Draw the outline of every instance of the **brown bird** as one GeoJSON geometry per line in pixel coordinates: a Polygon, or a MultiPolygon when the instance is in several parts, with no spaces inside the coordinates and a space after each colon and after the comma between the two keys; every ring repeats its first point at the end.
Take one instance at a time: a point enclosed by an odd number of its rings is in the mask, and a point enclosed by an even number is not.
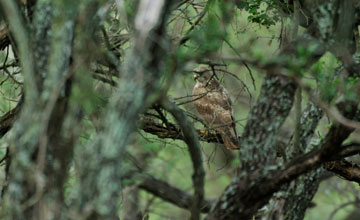
{"type": "Polygon", "coordinates": [[[203,119],[207,124],[209,126],[219,132],[226,148],[230,150],[234,150],[239,149],[239,143],[236,128],[235,120],[233,114],[232,103],[227,90],[217,81],[215,73],[202,65],[194,70],[195,72],[194,76],[196,83],[193,89],[194,103],[198,112],[203,119]]]}

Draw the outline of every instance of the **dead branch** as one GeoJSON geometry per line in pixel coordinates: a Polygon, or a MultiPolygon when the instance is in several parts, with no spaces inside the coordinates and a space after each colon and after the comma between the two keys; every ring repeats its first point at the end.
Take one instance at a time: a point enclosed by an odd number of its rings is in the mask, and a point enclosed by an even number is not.
{"type": "MultiPolygon", "coordinates": [[[[167,138],[177,140],[175,139],[181,140],[185,140],[185,138],[180,128],[171,123],[168,124],[172,125],[167,127],[153,120],[144,118],[141,121],[141,129],[148,133],[158,136],[160,138],[167,138]]],[[[198,129],[200,130],[196,130],[196,132],[200,141],[202,141],[210,143],[223,143],[221,137],[221,136],[218,132],[210,130],[204,130],[198,129]]]]}

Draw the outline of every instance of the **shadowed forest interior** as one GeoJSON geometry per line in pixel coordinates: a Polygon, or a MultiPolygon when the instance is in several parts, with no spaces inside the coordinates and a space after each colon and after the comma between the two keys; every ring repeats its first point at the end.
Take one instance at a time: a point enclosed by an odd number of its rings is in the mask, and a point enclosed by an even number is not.
{"type": "Polygon", "coordinates": [[[92,0],[0,0],[0,219],[116,219],[137,220],[188,219],[195,220],[240,219],[351,220],[360,219],[360,80],[360,3],[355,0],[309,1],[305,0],[92,0]]]}

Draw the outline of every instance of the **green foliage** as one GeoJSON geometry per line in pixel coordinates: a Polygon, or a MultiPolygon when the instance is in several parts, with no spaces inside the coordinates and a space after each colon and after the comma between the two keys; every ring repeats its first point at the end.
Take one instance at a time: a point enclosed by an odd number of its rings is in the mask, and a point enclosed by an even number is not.
{"type": "Polygon", "coordinates": [[[269,27],[274,25],[279,21],[280,17],[278,11],[278,7],[281,3],[280,2],[276,3],[276,1],[268,0],[265,1],[261,0],[244,0],[239,3],[238,3],[240,8],[241,8],[247,11],[250,15],[247,17],[249,22],[256,23],[264,26],[269,28],[269,27]]]}
{"type": "Polygon", "coordinates": [[[139,1],[140,0],[125,0],[124,2],[123,0],[126,16],[128,20],[129,18],[129,22],[132,23],[134,22],[137,8],[139,1]]]}
{"type": "MultiPolygon", "coordinates": [[[[166,53],[160,55],[166,66],[154,83],[162,84],[167,96],[179,103],[193,98],[190,94],[195,82],[191,75],[194,66],[209,61],[216,63],[215,68],[219,69],[218,76],[221,82],[228,90],[233,102],[234,115],[237,120],[237,130],[240,135],[259,94],[263,78],[267,75],[268,67],[261,68],[270,61],[279,66],[280,74],[285,74],[305,83],[311,94],[317,96],[330,107],[334,106],[335,98],[350,100],[358,100],[359,77],[345,77],[338,59],[332,55],[326,54],[309,69],[307,65],[317,49],[317,45],[295,47],[297,57],[275,56],[279,52],[280,20],[284,14],[293,12],[292,6],[283,1],[265,0],[248,0],[236,1],[240,10],[236,10],[231,1],[211,0],[206,3],[199,1],[183,1],[183,5],[174,11],[168,23],[166,38],[173,40],[172,44],[164,43],[156,38],[151,39],[161,45],[166,53]],[[168,86],[173,70],[176,70],[175,82],[168,86]],[[179,40],[188,38],[185,44],[178,45],[179,40]],[[249,69],[244,67],[248,63],[249,69]]],[[[93,36],[84,30],[84,37],[75,38],[74,45],[70,44],[74,64],[69,112],[81,118],[80,139],[76,142],[75,154],[69,168],[69,176],[64,187],[65,202],[72,205],[73,200],[83,189],[76,189],[77,180],[83,181],[91,187],[97,184],[103,187],[104,193],[113,192],[120,192],[120,186],[133,186],[139,183],[136,178],[124,178],[107,189],[109,177],[114,171],[118,175],[131,171],[142,172],[163,180],[176,187],[189,193],[193,193],[193,185],[192,181],[193,169],[186,144],[180,140],[166,139],[143,132],[139,125],[138,132],[132,134],[124,158],[118,157],[123,151],[114,151],[122,139],[115,143],[111,141],[111,136],[121,135],[125,127],[118,118],[123,109],[127,109],[128,105],[141,103],[143,97],[126,100],[110,112],[104,112],[110,97],[118,91],[107,84],[102,88],[97,87],[99,81],[90,77],[97,74],[118,83],[126,70],[120,72],[118,66],[126,65],[124,61],[131,62],[126,56],[132,48],[135,35],[131,29],[137,10],[138,1],[127,0],[122,1],[126,15],[119,14],[114,4],[101,25],[109,37],[109,42],[104,43],[104,34],[99,31],[93,36]],[[109,120],[103,123],[112,125],[105,135],[101,127],[96,126],[95,120],[102,120],[105,114],[110,115],[109,120]],[[95,171],[99,181],[94,183],[83,177],[95,171]],[[81,46],[92,49],[77,51],[81,46]],[[90,42],[95,45],[83,45],[83,38],[86,43],[90,42]],[[79,175],[83,171],[84,176],[79,175]]],[[[238,152],[229,152],[217,144],[201,142],[205,168],[207,173],[205,184],[206,198],[218,198],[235,175],[242,161],[255,159],[251,153],[239,158],[238,152]]],[[[141,190],[139,205],[141,209],[150,212],[150,219],[188,219],[190,214],[141,190]],[[170,213],[167,217],[162,213],[170,213]]],[[[22,85],[7,76],[4,71],[0,69],[0,88],[1,94],[0,107],[1,113],[5,113],[14,107],[18,100],[22,85]]],[[[52,28],[60,33],[67,15],[76,15],[79,4],[89,3],[94,1],[57,0],[54,4],[56,8],[52,13],[58,18],[52,21],[52,28]]],[[[327,193],[322,190],[315,200],[320,202],[309,215],[319,218],[328,212],[327,193]]],[[[333,123],[325,118],[310,141],[310,146],[318,146],[333,123]]],[[[280,131],[273,136],[291,143],[293,127],[292,112],[280,131]]],[[[204,129],[204,125],[196,119],[194,106],[190,102],[180,106],[193,119],[195,128],[204,129]]],[[[33,130],[26,131],[22,138],[36,142],[42,126],[38,123],[30,125],[33,130]]],[[[66,49],[53,32],[51,51],[66,49]]],[[[55,52],[54,56],[49,57],[48,65],[55,67],[65,56],[55,52]]],[[[32,165],[29,156],[21,152],[16,156],[24,165],[32,165]]],[[[330,188],[330,198],[335,196],[337,205],[345,201],[340,193],[334,193],[336,189],[330,188]]],[[[59,80],[55,79],[46,81],[50,90],[45,98],[49,99],[51,90],[59,80]]],[[[283,122],[269,121],[269,131],[283,122]]],[[[120,81],[123,87],[134,84],[139,78],[132,81],[120,81]]],[[[76,32],[81,32],[83,14],[80,15],[76,32]]],[[[123,97],[129,97],[138,91],[129,89],[123,97]]],[[[11,62],[4,60],[4,54],[0,54],[0,65],[11,62]]],[[[15,75],[20,69],[11,67],[7,70],[15,75]]],[[[163,111],[166,117],[172,124],[177,123],[163,111]]],[[[8,146],[5,138],[0,141],[0,146],[8,146]]],[[[279,166],[268,166],[263,170],[273,170],[279,166]]],[[[308,96],[304,95],[303,104],[308,104],[308,96]]],[[[157,122],[165,127],[167,124],[156,118],[157,122]]],[[[270,112],[268,117],[275,119],[276,115],[270,112]]],[[[155,94],[146,94],[147,100],[155,94]]],[[[5,152],[1,148],[0,159],[5,152]]],[[[95,2],[101,5],[105,0],[95,2]]],[[[150,110],[146,113],[158,114],[150,110]]],[[[270,106],[266,105],[260,112],[270,106]]],[[[105,202],[102,208],[107,208],[105,202]]],[[[89,27],[94,25],[90,21],[89,27]]],[[[0,207],[6,209],[8,205],[0,207]]],[[[265,102],[269,100],[259,100],[265,102]]]]}
{"type": "Polygon", "coordinates": [[[224,38],[225,36],[225,32],[221,28],[220,22],[216,16],[216,14],[209,12],[206,23],[202,28],[198,30],[191,34],[192,39],[195,45],[198,45],[201,52],[206,53],[215,51],[222,45],[222,41],[220,39],[224,38]],[[204,45],[203,42],[207,42],[204,45]]]}
{"type": "Polygon", "coordinates": [[[20,86],[16,84],[13,80],[7,80],[9,77],[5,75],[0,75],[0,82],[1,82],[0,86],[1,92],[0,96],[2,100],[0,103],[0,114],[8,111],[13,108],[18,100],[18,96],[20,92],[20,86]]]}
{"type": "Polygon", "coordinates": [[[332,219],[335,220],[344,220],[349,213],[357,207],[353,205],[349,205],[343,208],[337,209],[342,205],[347,203],[349,199],[357,198],[356,192],[354,195],[352,190],[354,190],[358,187],[353,183],[340,179],[342,178],[333,177],[328,180],[321,183],[318,192],[312,201],[317,205],[313,208],[308,209],[307,214],[304,220],[324,219],[328,219],[334,210],[338,209],[336,213],[332,219]]]}
{"type": "Polygon", "coordinates": [[[327,102],[331,101],[336,95],[339,95],[339,87],[341,83],[341,80],[339,71],[341,71],[341,68],[339,68],[340,63],[332,54],[327,53],[317,62],[311,67],[310,72],[311,76],[315,77],[319,91],[321,99],[327,102]]]}
{"type": "Polygon", "coordinates": [[[208,11],[204,23],[190,34],[191,42],[190,48],[192,48],[196,51],[189,51],[189,53],[195,52],[199,55],[217,51],[222,45],[222,41],[226,36],[226,29],[225,31],[226,24],[223,20],[229,20],[229,15],[223,11],[228,10],[224,3],[220,3],[219,1],[215,1],[215,3],[209,5],[208,11]],[[224,15],[227,19],[222,19],[224,15]]]}

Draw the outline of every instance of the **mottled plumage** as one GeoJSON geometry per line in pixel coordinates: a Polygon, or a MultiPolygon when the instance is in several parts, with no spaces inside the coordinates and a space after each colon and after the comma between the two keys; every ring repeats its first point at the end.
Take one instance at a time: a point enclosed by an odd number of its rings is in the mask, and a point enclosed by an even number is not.
{"type": "Polygon", "coordinates": [[[226,148],[232,150],[239,149],[238,142],[238,138],[235,125],[235,120],[233,116],[232,104],[228,93],[226,89],[220,85],[212,71],[204,67],[198,67],[195,71],[195,75],[196,83],[193,89],[193,94],[195,99],[194,103],[198,112],[205,122],[212,128],[213,128],[220,133],[223,141],[226,148]]]}

